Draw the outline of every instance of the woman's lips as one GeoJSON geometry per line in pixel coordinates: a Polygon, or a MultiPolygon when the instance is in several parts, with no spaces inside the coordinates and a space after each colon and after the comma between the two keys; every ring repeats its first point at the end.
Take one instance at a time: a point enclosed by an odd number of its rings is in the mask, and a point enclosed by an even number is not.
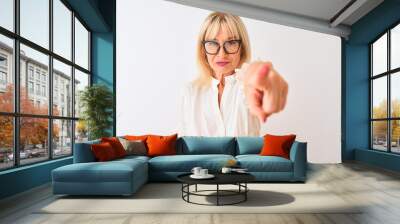
{"type": "Polygon", "coordinates": [[[223,67],[229,63],[230,62],[216,62],[217,65],[223,67]]]}

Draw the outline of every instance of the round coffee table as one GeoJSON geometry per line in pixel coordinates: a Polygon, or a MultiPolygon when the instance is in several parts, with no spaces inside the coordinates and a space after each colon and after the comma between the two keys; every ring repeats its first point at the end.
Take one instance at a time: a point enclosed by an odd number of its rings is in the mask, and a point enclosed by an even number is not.
{"type": "Polygon", "coordinates": [[[226,173],[228,174],[217,173],[213,174],[215,177],[211,179],[194,179],[190,177],[191,173],[186,174],[178,175],[177,180],[182,183],[181,192],[182,190],[182,199],[187,202],[190,203],[202,205],[217,205],[217,206],[238,204],[247,200],[247,193],[249,190],[246,184],[255,180],[255,178],[253,175],[246,173],[226,173]],[[192,195],[197,196],[212,197],[216,197],[216,204],[207,204],[197,203],[189,200],[192,195]],[[229,203],[221,203],[220,201],[221,197],[229,197],[231,196],[241,196],[239,200],[229,203]],[[198,190],[196,185],[215,185],[217,189],[213,190],[198,190]],[[228,190],[220,189],[220,185],[234,185],[238,186],[238,190],[228,190]],[[190,191],[190,186],[195,185],[195,191],[190,191]],[[206,194],[204,193],[215,192],[215,194],[206,194]]]}

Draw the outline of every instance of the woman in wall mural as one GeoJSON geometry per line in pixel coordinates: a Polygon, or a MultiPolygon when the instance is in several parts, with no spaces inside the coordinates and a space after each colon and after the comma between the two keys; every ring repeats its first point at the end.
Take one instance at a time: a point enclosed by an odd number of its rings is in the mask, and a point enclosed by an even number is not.
{"type": "Polygon", "coordinates": [[[246,29],[241,19],[237,16],[219,12],[213,12],[205,20],[200,31],[197,43],[197,58],[199,69],[199,75],[196,80],[187,84],[182,92],[181,105],[181,114],[178,132],[179,136],[259,136],[261,124],[272,114],[282,111],[285,107],[288,90],[288,84],[273,68],[272,63],[260,61],[250,62],[250,44],[246,29]]]}

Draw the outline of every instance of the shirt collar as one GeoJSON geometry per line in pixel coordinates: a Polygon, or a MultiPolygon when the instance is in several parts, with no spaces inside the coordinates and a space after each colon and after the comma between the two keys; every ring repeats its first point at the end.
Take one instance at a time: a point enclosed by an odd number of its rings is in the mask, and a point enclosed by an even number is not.
{"type": "MultiPolygon", "coordinates": [[[[236,73],[233,74],[228,76],[225,76],[225,84],[233,84],[236,80],[236,73]]],[[[217,86],[220,82],[220,81],[212,76],[211,75],[212,81],[212,86],[217,87],[217,86]]]]}

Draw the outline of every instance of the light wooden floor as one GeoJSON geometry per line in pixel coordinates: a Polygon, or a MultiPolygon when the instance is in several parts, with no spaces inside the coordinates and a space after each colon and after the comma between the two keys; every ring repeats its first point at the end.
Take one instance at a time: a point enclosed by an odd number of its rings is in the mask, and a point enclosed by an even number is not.
{"type": "Polygon", "coordinates": [[[352,214],[234,214],[121,214],[38,214],[32,213],[35,209],[48,203],[54,200],[49,185],[43,186],[33,190],[5,200],[0,201],[0,223],[25,223],[30,224],[71,223],[98,224],[96,223],[113,224],[127,224],[131,223],[146,224],[155,224],[159,223],[166,224],[178,224],[182,223],[205,224],[209,223],[214,224],[226,223],[233,224],[244,223],[249,224],[258,223],[302,223],[306,224],[319,223],[338,223],[342,224],[351,223],[359,223],[400,224],[400,174],[387,171],[357,163],[344,163],[346,164],[324,165],[320,165],[314,164],[310,166],[308,177],[308,182],[319,184],[338,195],[346,201],[362,201],[370,205],[363,208],[362,213],[352,214]]]}

